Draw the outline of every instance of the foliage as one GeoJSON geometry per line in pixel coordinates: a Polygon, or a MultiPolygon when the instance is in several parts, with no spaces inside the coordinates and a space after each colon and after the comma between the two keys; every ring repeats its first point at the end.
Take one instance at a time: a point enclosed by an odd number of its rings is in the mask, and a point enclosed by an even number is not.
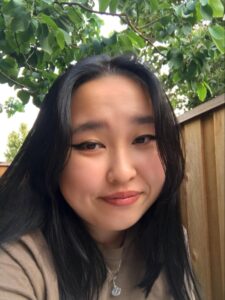
{"type": "Polygon", "coordinates": [[[11,132],[8,137],[8,141],[6,150],[5,155],[7,161],[10,162],[13,160],[24,141],[28,133],[28,129],[26,124],[25,123],[21,123],[20,127],[18,132],[14,131],[11,132]]]}
{"type": "Polygon", "coordinates": [[[55,0],[0,0],[0,83],[7,83],[18,90],[17,99],[9,100],[7,105],[12,113],[25,105],[31,98],[35,105],[40,106],[44,96],[52,82],[69,64],[86,56],[102,53],[116,54],[124,52],[133,52],[140,56],[160,74],[162,66],[168,65],[169,69],[168,74],[160,75],[166,89],[171,95],[174,106],[182,106],[191,107],[225,90],[223,79],[224,75],[224,68],[218,68],[222,63],[225,50],[225,31],[223,25],[224,6],[220,0],[171,0],[167,1],[159,0],[100,0],[96,1],[90,0],[71,1],[55,0]],[[127,24],[127,28],[120,32],[115,32],[108,38],[102,37],[100,31],[103,21],[98,17],[102,15],[114,15],[121,19],[122,24],[127,24]],[[187,103],[179,102],[180,95],[184,95],[190,99],[195,99],[187,103]],[[177,85],[176,92],[172,92],[177,85]]]}

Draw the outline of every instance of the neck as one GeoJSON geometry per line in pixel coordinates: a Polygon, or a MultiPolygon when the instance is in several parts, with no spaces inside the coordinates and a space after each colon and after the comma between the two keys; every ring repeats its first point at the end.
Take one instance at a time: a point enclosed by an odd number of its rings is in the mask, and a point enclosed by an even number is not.
{"type": "Polygon", "coordinates": [[[103,245],[104,247],[111,248],[120,248],[123,244],[125,236],[125,231],[116,231],[104,230],[100,230],[97,228],[89,225],[88,228],[88,230],[91,235],[96,242],[103,245]]]}

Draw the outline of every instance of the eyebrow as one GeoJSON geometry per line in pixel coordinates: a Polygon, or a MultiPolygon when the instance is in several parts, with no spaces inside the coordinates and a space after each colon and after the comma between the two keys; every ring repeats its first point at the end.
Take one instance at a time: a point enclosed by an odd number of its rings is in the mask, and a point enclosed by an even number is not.
{"type": "Polygon", "coordinates": [[[102,129],[106,127],[106,123],[105,122],[97,121],[89,121],[79,125],[73,129],[73,134],[81,133],[82,132],[94,130],[98,129],[102,129]]]}
{"type": "Polygon", "coordinates": [[[151,115],[147,115],[149,116],[136,116],[132,118],[132,120],[134,123],[141,124],[153,124],[154,122],[154,117],[151,115]]]}
{"type": "MultiPolygon", "coordinates": [[[[100,130],[106,128],[107,126],[106,122],[102,121],[89,121],[79,125],[73,129],[73,134],[76,134],[89,131],[100,130]]],[[[142,125],[143,124],[154,124],[154,117],[150,115],[146,116],[136,116],[131,118],[131,122],[134,123],[142,125]]]]}

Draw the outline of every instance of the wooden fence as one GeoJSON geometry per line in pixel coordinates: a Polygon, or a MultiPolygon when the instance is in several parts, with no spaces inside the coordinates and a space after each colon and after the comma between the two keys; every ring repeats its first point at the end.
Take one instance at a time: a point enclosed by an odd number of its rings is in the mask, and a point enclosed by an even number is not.
{"type": "Polygon", "coordinates": [[[9,163],[0,163],[0,177],[1,177],[8,167],[9,165],[9,163]]]}
{"type": "Polygon", "coordinates": [[[224,258],[225,250],[224,246],[225,240],[224,222],[225,206],[225,154],[224,150],[225,146],[225,95],[221,95],[215,99],[205,103],[186,113],[178,118],[181,125],[186,159],[186,175],[181,190],[182,210],[184,223],[188,231],[191,254],[194,267],[199,278],[203,293],[203,300],[225,300],[225,293],[224,289],[225,279],[225,262],[224,258]]]}
{"type": "MultiPolygon", "coordinates": [[[[224,255],[225,251],[224,242],[225,232],[224,228],[225,200],[225,154],[224,150],[225,146],[225,94],[205,103],[179,117],[178,119],[181,125],[186,161],[186,175],[181,190],[181,195],[183,220],[188,232],[191,254],[194,268],[198,276],[202,289],[204,295],[203,300],[225,300],[225,262],[224,255]]],[[[0,164],[0,177],[7,167],[7,164],[0,164]]]]}

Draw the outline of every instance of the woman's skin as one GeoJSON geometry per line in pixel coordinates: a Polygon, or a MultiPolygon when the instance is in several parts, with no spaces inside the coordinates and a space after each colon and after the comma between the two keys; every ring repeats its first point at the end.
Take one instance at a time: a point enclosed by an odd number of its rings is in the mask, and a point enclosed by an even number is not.
{"type": "Polygon", "coordinates": [[[138,221],[154,202],[161,191],[165,178],[165,174],[156,145],[154,123],[154,114],[149,96],[142,86],[134,80],[122,75],[107,75],[83,84],[72,94],[71,115],[73,131],[71,152],[60,178],[60,189],[67,202],[84,221],[90,233],[96,241],[110,247],[119,247],[123,238],[124,232],[138,221]]]}

